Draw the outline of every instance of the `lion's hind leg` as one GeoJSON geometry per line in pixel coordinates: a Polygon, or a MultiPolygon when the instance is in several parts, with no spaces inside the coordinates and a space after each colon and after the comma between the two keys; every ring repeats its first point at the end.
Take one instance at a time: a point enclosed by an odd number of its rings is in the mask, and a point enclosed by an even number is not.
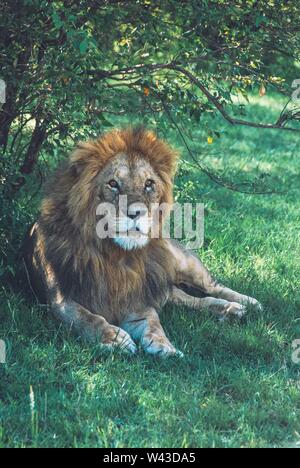
{"type": "Polygon", "coordinates": [[[184,284],[192,288],[197,289],[207,296],[232,303],[238,303],[244,306],[250,305],[258,310],[262,309],[261,304],[254,298],[244,295],[224,286],[214,279],[207,269],[193,252],[187,250],[180,243],[173,241],[169,241],[169,249],[171,254],[175,260],[176,264],[176,270],[177,276],[175,285],[184,284]]]}
{"type": "Polygon", "coordinates": [[[145,352],[156,356],[166,358],[166,357],[175,356],[182,357],[184,354],[177,350],[171,343],[166,336],[156,311],[152,308],[147,308],[143,313],[139,314],[133,313],[128,316],[120,326],[129,333],[134,340],[140,342],[141,346],[145,352]]]}
{"type": "Polygon", "coordinates": [[[200,298],[192,296],[186,293],[177,287],[173,287],[171,295],[169,299],[169,303],[171,303],[178,306],[178,305],[201,311],[207,310],[222,320],[223,320],[231,316],[240,318],[244,315],[246,311],[245,306],[235,302],[231,302],[223,299],[219,299],[212,297],[208,297],[200,298]]]}

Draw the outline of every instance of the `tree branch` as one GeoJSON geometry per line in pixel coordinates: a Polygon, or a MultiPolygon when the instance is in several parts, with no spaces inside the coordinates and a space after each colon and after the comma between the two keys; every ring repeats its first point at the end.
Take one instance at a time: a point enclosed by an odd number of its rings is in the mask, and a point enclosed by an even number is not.
{"type": "Polygon", "coordinates": [[[199,169],[208,177],[214,182],[218,185],[229,190],[250,195],[264,195],[281,194],[284,192],[280,192],[269,189],[264,190],[260,188],[255,188],[255,183],[251,182],[241,182],[238,184],[234,184],[230,181],[225,179],[221,176],[210,169],[201,161],[195,156],[188,143],[185,135],[179,125],[173,117],[172,114],[167,105],[161,96],[158,96],[161,100],[166,113],[170,121],[176,129],[190,157],[194,163],[193,166],[199,169]]]}
{"type": "Polygon", "coordinates": [[[158,70],[172,70],[183,75],[203,93],[207,98],[216,108],[226,121],[232,125],[241,125],[256,128],[282,130],[300,133],[300,129],[285,126],[286,122],[289,120],[298,120],[298,113],[295,114],[296,119],[293,118],[293,114],[289,115],[285,120],[279,117],[276,123],[272,124],[257,123],[241,119],[237,119],[229,115],[222,104],[217,97],[214,96],[204,85],[198,78],[189,71],[179,62],[170,62],[172,63],[152,64],[139,64],[135,66],[126,68],[108,71],[104,70],[88,70],[82,73],[102,79],[113,78],[119,75],[124,76],[133,74],[143,70],[148,70],[150,73],[158,70]]]}

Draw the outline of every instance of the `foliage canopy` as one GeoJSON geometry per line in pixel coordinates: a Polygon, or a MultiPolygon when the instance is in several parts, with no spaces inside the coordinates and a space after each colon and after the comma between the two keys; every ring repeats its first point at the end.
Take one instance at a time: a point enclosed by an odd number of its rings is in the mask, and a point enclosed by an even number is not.
{"type": "MultiPolygon", "coordinates": [[[[205,170],[197,153],[192,152],[188,146],[188,138],[179,119],[207,126],[208,137],[220,136],[221,129],[207,124],[204,116],[221,113],[228,123],[300,130],[292,121],[299,120],[300,113],[296,106],[286,105],[276,122],[250,122],[245,119],[245,101],[236,100],[242,96],[247,99],[249,92],[258,91],[264,95],[267,86],[287,95],[287,104],[291,95],[291,81],[297,77],[296,65],[300,58],[299,23],[300,6],[298,1],[262,0],[199,0],[179,1],[174,0],[96,1],[1,0],[0,52],[1,76],[7,84],[7,99],[0,112],[0,143],[4,156],[1,169],[6,187],[18,189],[24,184],[27,174],[32,173],[43,146],[49,153],[56,153],[59,147],[76,140],[97,134],[123,116],[149,123],[158,122],[158,126],[169,125],[177,129],[191,157],[205,170]]],[[[226,183],[222,178],[207,171],[219,183],[226,183]]],[[[242,189],[228,182],[229,188],[242,189]]]]}

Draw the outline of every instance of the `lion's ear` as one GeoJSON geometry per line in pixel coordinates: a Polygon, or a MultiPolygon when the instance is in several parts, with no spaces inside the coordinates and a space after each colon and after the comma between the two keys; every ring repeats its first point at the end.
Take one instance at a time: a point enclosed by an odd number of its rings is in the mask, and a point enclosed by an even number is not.
{"type": "Polygon", "coordinates": [[[77,160],[73,161],[70,161],[69,169],[71,176],[75,179],[79,178],[83,171],[85,166],[85,164],[83,161],[77,160]]]}
{"type": "Polygon", "coordinates": [[[85,168],[90,162],[91,156],[93,153],[94,147],[91,142],[79,142],[73,152],[71,153],[69,161],[69,167],[71,175],[76,179],[81,175],[85,168]]]}

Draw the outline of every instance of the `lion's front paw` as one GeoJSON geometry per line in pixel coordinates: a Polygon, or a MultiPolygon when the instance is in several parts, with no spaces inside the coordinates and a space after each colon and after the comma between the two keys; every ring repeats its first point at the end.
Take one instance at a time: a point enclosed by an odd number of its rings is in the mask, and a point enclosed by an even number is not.
{"type": "Polygon", "coordinates": [[[113,348],[117,347],[126,352],[134,354],[138,350],[135,344],[128,333],[122,329],[112,325],[108,325],[104,330],[102,334],[101,341],[102,345],[108,348],[113,348]]]}
{"type": "Polygon", "coordinates": [[[156,334],[149,334],[144,336],[141,342],[141,344],[145,352],[162,358],[172,357],[183,357],[183,353],[175,348],[169,341],[165,336],[156,334]]]}

